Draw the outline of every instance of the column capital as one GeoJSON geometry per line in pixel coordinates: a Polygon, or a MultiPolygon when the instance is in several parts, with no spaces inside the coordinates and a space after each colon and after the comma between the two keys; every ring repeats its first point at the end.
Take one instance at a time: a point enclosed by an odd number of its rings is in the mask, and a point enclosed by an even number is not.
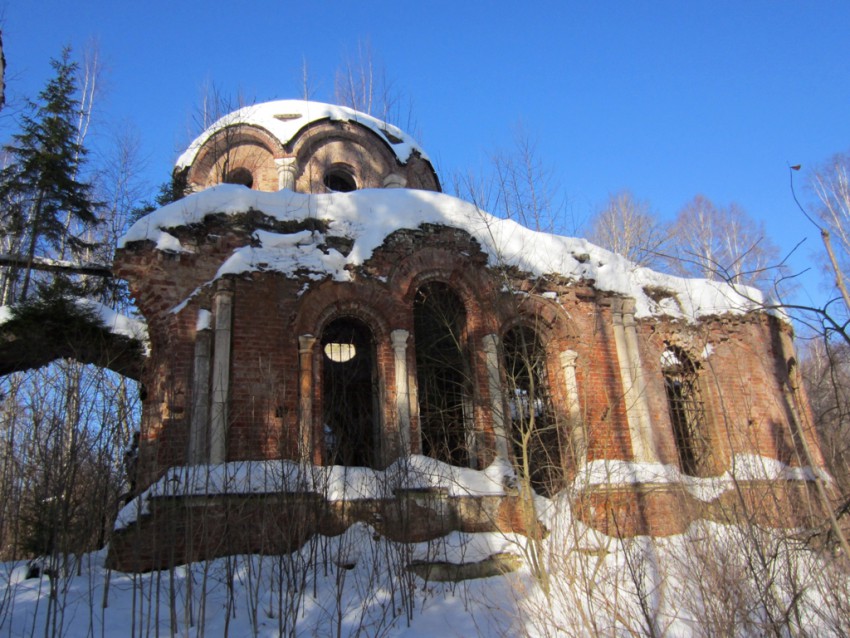
{"type": "Polygon", "coordinates": [[[392,344],[394,350],[405,349],[407,345],[407,343],[409,336],[409,331],[402,329],[397,329],[392,331],[390,335],[392,344]]]}
{"type": "Polygon", "coordinates": [[[294,170],[294,169],[298,160],[294,157],[284,157],[280,158],[276,158],[274,161],[277,167],[278,171],[287,170],[294,170]]]}
{"type": "Polygon", "coordinates": [[[404,188],[407,184],[407,180],[404,176],[392,173],[388,175],[384,178],[383,183],[384,188],[404,188]]]}
{"type": "Polygon", "coordinates": [[[274,161],[278,171],[279,185],[279,190],[289,189],[294,191],[295,183],[295,178],[297,171],[297,159],[294,157],[276,158],[274,161]]]}
{"type": "Polygon", "coordinates": [[[316,337],[311,334],[306,334],[298,336],[299,348],[299,353],[304,354],[312,352],[313,347],[316,341],[316,337]]]}
{"type": "Polygon", "coordinates": [[[217,279],[215,283],[215,290],[214,294],[217,295],[223,293],[233,293],[235,289],[235,284],[233,278],[228,276],[224,276],[217,279]]]}
{"type": "Polygon", "coordinates": [[[496,354],[498,350],[499,339],[498,335],[492,333],[486,335],[482,337],[483,347],[486,353],[491,353],[496,354]]]}
{"type": "Polygon", "coordinates": [[[570,367],[575,368],[578,355],[577,351],[570,350],[567,350],[560,352],[560,359],[561,367],[564,368],[570,367]]]}

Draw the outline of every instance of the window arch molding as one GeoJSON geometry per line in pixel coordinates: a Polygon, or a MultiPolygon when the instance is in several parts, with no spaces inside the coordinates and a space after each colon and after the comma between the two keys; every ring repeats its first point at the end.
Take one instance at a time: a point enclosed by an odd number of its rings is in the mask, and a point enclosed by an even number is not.
{"type": "MultiPolygon", "coordinates": [[[[466,332],[472,337],[498,331],[492,314],[483,312],[483,307],[478,296],[474,292],[476,284],[468,279],[461,266],[457,268],[432,268],[422,269],[414,275],[407,277],[404,286],[399,289],[404,291],[402,296],[405,306],[411,307],[414,302],[419,291],[422,287],[432,283],[440,283],[449,287],[460,299],[464,306],[467,316],[466,332]]],[[[400,280],[392,283],[402,283],[400,280]]]]}
{"type": "MultiPolygon", "coordinates": [[[[270,170],[274,170],[273,159],[284,155],[284,149],[278,140],[264,129],[255,125],[235,123],[219,130],[207,139],[198,151],[191,165],[187,178],[189,184],[204,187],[210,183],[210,175],[216,165],[224,156],[240,147],[251,146],[256,147],[260,164],[268,160],[270,170]]],[[[257,166],[252,172],[256,172],[257,166]]]]}
{"type": "Polygon", "coordinates": [[[299,311],[292,324],[295,334],[306,334],[319,335],[327,323],[338,317],[347,316],[356,318],[368,325],[379,342],[388,341],[391,330],[397,326],[390,326],[388,317],[397,316],[404,311],[403,307],[394,303],[392,296],[388,295],[383,287],[348,282],[342,285],[334,283],[309,290],[302,296],[299,311]]]}
{"type": "Polygon", "coordinates": [[[579,341],[579,331],[566,309],[554,301],[535,295],[525,297],[518,303],[508,303],[507,308],[504,312],[506,316],[499,328],[499,334],[503,335],[516,325],[523,324],[536,330],[545,343],[547,348],[556,342],[562,342],[573,346],[579,341]]]}
{"type": "MultiPolygon", "coordinates": [[[[386,140],[382,138],[369,128],[355,122],[335,121],[325,119],[312,122],[301,129],[294,137],[289,145],[295,153],[300,167],[307,166],[313,157],[324,145],[334,142],[341,142],[347,145],[354,145],[361,148],[361,152],[367,153],[370,159],[386,167],[396,166],[398,161],[394,152],[386,140]]],[[[363,187],[376,187],[371,184],[363,187]]]]}
{"type": "MultiPolygon", "coordinates": [[[[510,330],[520,327],[525,327],[535,332],[546,357],[546,365],[550,386],[563,386],[562,371],[558,361],[559,351],[563,349],[576,349],[580,341],[577,327],[562,307],[548,299],[531,297],[527,299],[502,322],[497,332],[502,342],[510,330]]],[[[553,393],[556,398],[559,393],[553,393]]]]}
{"type": "Polygon", "coordinates": [[[351,300],[351,301],[338,303],[324,309],[317,318],[315,334],[321,335],[329,324],[339,319],[351,318],[360,321],[370,329],[376,342],[389,339],[389,327],[384,318],[375,309],[364,305],[360,301],[351,300]]]}

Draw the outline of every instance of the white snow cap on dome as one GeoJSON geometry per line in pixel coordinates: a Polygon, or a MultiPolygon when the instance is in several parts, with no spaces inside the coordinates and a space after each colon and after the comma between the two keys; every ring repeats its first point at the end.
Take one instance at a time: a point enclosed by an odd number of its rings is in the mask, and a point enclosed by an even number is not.
{"type": "Polygon", "coordinates": [[[221,129],[238,124],[246,124],[264,129],[283,144],[289,143],[301,129],[314,122],[326,119],[334,121],[352,121],[371,129],[389,145],[400,162],[406,163],[415,149],[425,160],[429,158],[415,140],[395,126],[382,121],[372,116],[347,107],[304,100],[277,100],[243,107],[221,118],[203,132],[177,160],[176,167],[183,168],[193,164],[199,150],[210,137],[221,129]]]}

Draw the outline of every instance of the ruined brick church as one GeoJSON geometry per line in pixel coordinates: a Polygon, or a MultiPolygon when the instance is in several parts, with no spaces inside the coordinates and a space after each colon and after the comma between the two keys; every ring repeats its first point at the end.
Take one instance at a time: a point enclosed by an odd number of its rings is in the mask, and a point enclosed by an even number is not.
{"type": "Polygon", "coordinates": [[[782,317],[759,309],[758,292],[718,282],[682,279],[644,269],[583,240],[535,232],[443,193],[427,154],[401,130],[348,108],[306,101],[277,101],[236,110],[205,131],[178,160],[176,171],[193,193],[143,218],[127,233],[115,257],[114,272],[126,281],[149,327],[150,353],[143,374],[145,392],[136,481],[138,496],[119,517],[109,559],[117,566],[134,570],[231,552],[290,550],[311,533],[338,533],[354,521],[365,521],[393,539],[419,540],[454,530],[535,532],[521,503],[528,487],[546,498],[566,497],[577,519],[603,533],[664,535],[681,531],[695,518],[727,519],[744,504],[769,525],[797,525],[810,514],[804,504],[822,463],[805,398],[798,384],[790,324],[782,317]]]}

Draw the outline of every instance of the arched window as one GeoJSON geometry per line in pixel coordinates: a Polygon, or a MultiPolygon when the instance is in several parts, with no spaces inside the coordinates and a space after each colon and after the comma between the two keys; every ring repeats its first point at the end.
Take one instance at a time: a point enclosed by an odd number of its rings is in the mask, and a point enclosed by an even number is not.
{"type": "Polygon", "coordinates": [[[504,365],[511,422],[510,435],[517,468],[521,475],[527,476],[533,488],[539,493],[550,496],[562,487],[562,466],[561,445],[557,423],[552,410],[547,379],[545,351],[535,331],[527,326],[516,326],[507,332],[503,339],[504,365]]]}
{"type": "Polygon", "coordinates": [[[670,417],[682,472],[689,475],[698,475],[708,462],[710,447],[706,435],[704,407],[700,397],[698,382],[698,367],[681,348],[670,346],[662,354],[661,362],[670,417]]]}
{"type": "Polygon", "coordinates": [[[323,331],[321,340],[322,350],[322,404],[324,448],[324,459],[327,464],[353,466],[374,467],[378,460],[379,439],[375,350],[371,331],[362,321],[351,317],[344,317],[331,321],[323,331]]]}
{"type": "Polygon", "coordinates": [[[443,282],[431,282],[422,286],[417,292],[414,303],[414,325],[421,437],[424,454],[445,462],[461,466],[469,465],[472,459],[472,411],[470,371],[464,345],[464,334],[466,323],[466,313],[462,300],[443,282]]]}

